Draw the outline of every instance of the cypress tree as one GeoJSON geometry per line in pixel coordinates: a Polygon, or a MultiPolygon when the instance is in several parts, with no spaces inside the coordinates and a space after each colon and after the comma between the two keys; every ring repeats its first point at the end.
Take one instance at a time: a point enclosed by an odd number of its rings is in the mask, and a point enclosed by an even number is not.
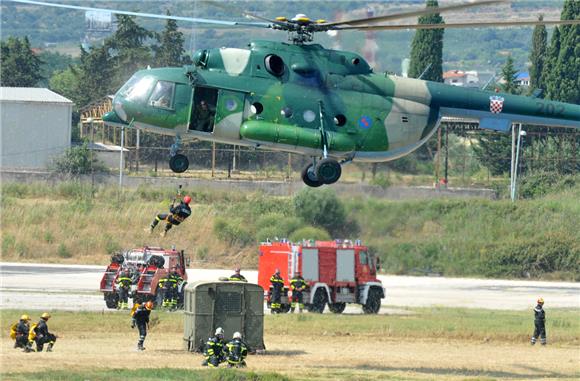
{"type": "MultiPolygon", "coordinates": [[[[161,67],[172,66],[180,66],[191,62],[190,58],[185,54],[183,33],[178,30],[177,21],[168,18],[164,31],[156,36],[160,46],[155,47],[154,49],[156,53],[156,64],[161,67]]],[[[170,15],[169,11],[167,11],[166,15],[170,15]]]]}
{"type": "Polygon", "coordinates": [[[555,88],[556,84],[556,79],[554,78],[556,74],[556,68],[560,47],[560,29],[557,27],[555,27],[551,38],[550,46],[547,53],[544,70],[542,74],[542,80],[546,87],[546,98],[551,99],[555,99],[557,89],[555,88]]]}
{"type": "MultiPolygon", "coordinates": [[[[409,76],[413,78],[418,78],[429,65],[431,65],[425,74],[422,78],[428,80],[439,82],[443,82],[442,57],[444,29],[427,29],[423,30],[417,30],[412,42],[410,63],[409,76]]],[[[438,12],[424,16],[420,16],[418,20],[418,24],[444,24],[443,19],[438,12]]],[[[438,7],[438,0],[427,0],[426,7],[438,7]]]]}
{"type": "Polygon", "coordinates": [[[1,58],[0,69],[0,85],[8,87],[35,87],[40,80],[44,79],[41,73],[40,67],[43,62],[34,54],[30,46],[30,43],[27,37],[19,38],[9,37],[7,41],[0,43],[0,54],[1,58]]]}
{"type": "MultiPolygon", "coordinates": [[[[552,99],[571,103],[580,104],[580,25],[562,25],[560,28],[560,46],[557,61],[553,69],[552,78],[554,81],[552,99]]],[[[580,1],[576,0],[566,0],[561,15],[561,20],[569,20],[580,19],[580,1]]]]}
{"type": "MultiPolygon", "coordinates": [[[[530,91],[532,92],[536,89],[540,89],[545,90],[545,86],[542,75],[544,69],[547,52],[547,33],[545,25],[537,25],[534,29],[532,40],[532,50],[530,54],[531,67],[530,68],[530,91]]],[[[539,21],[543,21],[543,16],[539,16],[539,21]]]]}

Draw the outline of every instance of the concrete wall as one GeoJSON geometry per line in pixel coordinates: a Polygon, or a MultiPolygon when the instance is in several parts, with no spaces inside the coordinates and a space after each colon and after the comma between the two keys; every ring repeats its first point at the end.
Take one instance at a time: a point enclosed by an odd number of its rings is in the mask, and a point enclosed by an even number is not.
{"type": "Polygon", "coordinates": [[[52,158],[61,154],[70,146],[71,137],[72,105],[67,104],[51,103],[3,101],[0,104],[0,167],[5,168],[47,168],[52,158]]]}
{"type": "MultiPolygon", "coordinates": [[[[251,192],[260,191],[270,195],[291,196],[306,186],[301,182],[252,181],[230,180],[212,180],[169,177],[149,177],[123,176],[123,187],[132,188],[142,185],[148,185],[152,187],[176,187],[181,183],[185,189],[198,189],[220,191],[226,191],[230,190],[244,192],[251,192]]],[[[395,200],[412,199],[453,198],[477,198],[496,199],[495,191],[488,189],[458,188],[442,189],[436,189],[432,187],[391,187],[384,189],[377,186],[358,183],[338,183],[331,186],[340,196],[369,196],[395,200]]],[[[0,178],[2,182],[42,182],[57,183],[66,179],[44,172],[21,172],[4,170],[0,172],[0,178]]],[[[95,184],[113,186],[118,186],[119,178],[116,174],[109,175],[95,174],[95,184]]],[[[81,177],[81,181],[91,183],[91,175],[81,177]]]]}

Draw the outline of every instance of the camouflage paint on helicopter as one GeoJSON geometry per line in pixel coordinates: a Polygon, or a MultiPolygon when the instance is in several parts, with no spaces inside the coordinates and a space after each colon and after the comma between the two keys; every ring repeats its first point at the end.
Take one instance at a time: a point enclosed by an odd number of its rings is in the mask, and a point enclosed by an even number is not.
{"type": "MultiPolygon", "coordinates": [[[[494,93],[445,85],[438,83],[374,73],[365,60],[355,53],[325,49],[319,45],[298,45],[255,40],[248,49],[223,48],[197,51],[194,55],[194,65],[186,68],[165,68],[140,71],[118,92],[114,100],[114,112],[104,117],[108,123],[132,124],[132,126],[162,133],[213,141],[343,160],[373,162],[393,160],[411,152],[426,142],[435,131],[442,116],[472,117],[480,120],[481,127],[507,131],[513,122],[572,127],[580,127],[580,106],[519,96],[501,94],[501,112],[491,112],[490,107],[494,93]],[[201,99],[213,100],[215,109],[214,124],[209,132],[195,129],[196,106],[201,99]],[[169,82],[172,90],[171,107],[155,107],[153,99],[158,81],[169,82]]],[[[337,181],[336,174],[331,174],[331,182],[337,181]]]]}
{"type": "Polygon", "coordinates": [[[86,11],[104,11],[132,16],[180,20],[195,23],[247,28],[264,28],[287,32],[291,44],[262,41],[251,42],[249,49],[218,49],[200,50],[194,54],[194,65],[185,69],[169,68],[141,71],[135,74],[114,98],[114,111],[102,118],[109,124],[134,127],[176,136],[169,167],[176,172],[183,172],[190,166],[187,157],[177,152],[182,137],[249,146],[310,155],[314,161],[302,170],[302,178],[307,185],[315,187],[336,182],[341,176],[341,163],[349,161],[375,162],[392,160],[410,153],[428,140],[444,116],[467,117],[477,120],[481,128],[508,131],[513,122],[580,128],[580,106],[519,96],[497,94],[436,83],[373,73],[367,62],[356,53],[326,49],[316,44],[309,45],[315,33],[354,30],[434,29],[449,28],[548,25],[580,25],[580,20],[517,20],[462,23],[377,25],[381,23],[429,14],[438,14],[502,3],[506,0],[489,0],[410,10],[397,13],[333,22],[309,19],[304,13],[290,19],[283,17],[271,19],[244,11],[239,14],[260,22],[217,20],[106,9],[31,0],[9,0],[18,3],[86,11]]]}

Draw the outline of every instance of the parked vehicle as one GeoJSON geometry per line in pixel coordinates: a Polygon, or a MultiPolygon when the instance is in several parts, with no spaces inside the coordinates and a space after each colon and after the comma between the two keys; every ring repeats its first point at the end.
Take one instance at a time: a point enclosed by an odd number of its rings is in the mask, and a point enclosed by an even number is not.
{"type": "MultiPolygon", "coordinates": [[[[366,246],[361,245],[360,241],[340,240],[334,241],[306,241],[296,244],[286,241],[261,243],[259,250],[259,263],[258,284],[266,290],[270,290],[270,277],[278,267],[285,285],[281,303],[281,312],[288,312],[290,308],[290,301],[289,280],[298,270],[309,285],[309,289],[303,292],[303,300],[306,308],[312,312],[322,313],[327,305],[332,313],[343,313],[347,303],[360,304],[365,314],[376,314],[380,310],[381,299],[385,297],[385,291],[380,280],[376,278],[376,272],[379,267],[378,258],[371,254],[366,246]]],[[[267,291],[265,297],[269,308],[271,291],[267,291]]]]}
{"type": "Polygon", "coordinates": [[[174,267],[183,280],[178,289],[178,308],[183,308],[183,295],[187,280],[186,268],[189,264],[189,258],[185,256],[183,250],[179,251],[172,249],[167,250],[159,247],[146,247],[129,250],[112,256],[111,261],[101,279],[100,290],[104,295],[104,299],[108,308],[118,308],[119,297],[116,280],[123,271],[128,271],[132,279],[132,287],[130,295],[134,303],[141,303],[149,300],[153,301],[155,306],[163,304],[163,293],[158,286],[159,280],[164,278],[174,267]]]}

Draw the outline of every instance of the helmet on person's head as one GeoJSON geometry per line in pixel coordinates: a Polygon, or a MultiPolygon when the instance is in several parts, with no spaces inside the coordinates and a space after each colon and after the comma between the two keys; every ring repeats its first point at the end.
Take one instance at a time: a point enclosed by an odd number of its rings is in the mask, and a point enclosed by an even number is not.
{"type": "Polygon", "coordinates": [[[27,314],[23,314],[22,316],[21,314],[20,320],[24,320],[27,321],[31,320],[29,316],[27,314]]]}
{"type": "Polygon", "coordinates": [[[542,304],[543,306],[544,302],[544,300],[541,296],[540,298],[538,298],[537,302],[538,304],[542,304]]]}
{"type": "Polygon", "coordinates": [[[187,195],[183,198],[183,201],[184,203],[189,205],[189,204],[191,201],[191,197],[187,195]]]}
{"type": "Polygon", "coordinates": [[[240,332],[235,332],[233,335],[233,339],[242,339],[242,336],[240,332]]]}
{"type": "Polygon", "coordinates": [[[236,274],[237,273],[240,273],[241,269],[238,265],[234,270],[236,274]]]}
{"type": "Polygon", "coordinates": [[[215,336],[219,336],[223,337],[224,336],[224,332],[223,328],[219,327],[218,327],[215,332],[215,336]]]}
{"type": "Polygon", "coordinates": [[[42,319],[47,320],[52,316],[49,313],[45,312],[41,315],[41,317],[42,319]]]}
{"type": "Polygon", "coordinates": [[[148,310],[152,310],[154,305],[152,301],[147,301],[144,306],[148,310]]]}

